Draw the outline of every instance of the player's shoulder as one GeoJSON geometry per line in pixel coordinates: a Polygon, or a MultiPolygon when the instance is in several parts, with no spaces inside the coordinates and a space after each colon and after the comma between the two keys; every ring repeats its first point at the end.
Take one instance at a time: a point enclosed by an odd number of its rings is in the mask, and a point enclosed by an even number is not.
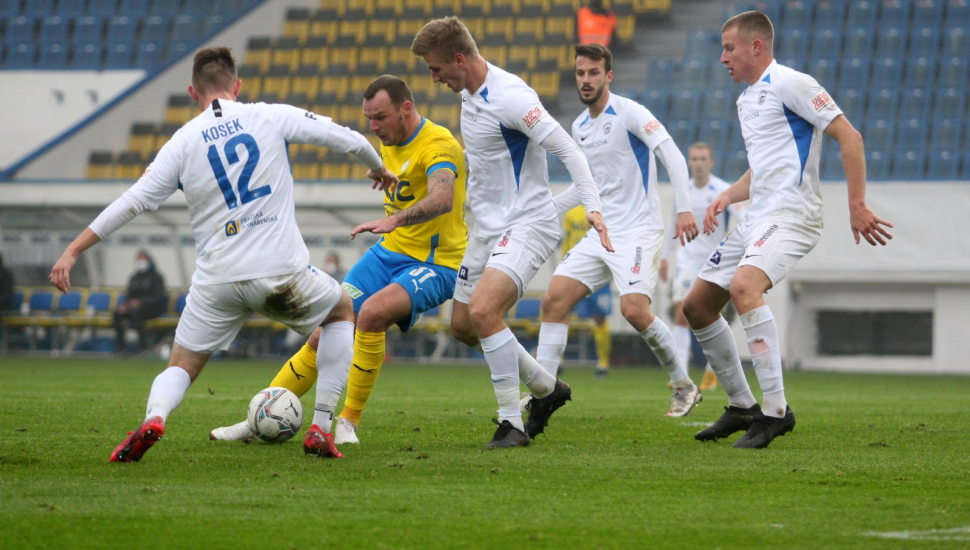
{"type": "Polygon", "coordinates": [[[591,120],[589,113],[589,109],[587,108],[573,121],[572,126],[573,131],[577,130],[588,124],[591,120]]]}
{"type": "Polygon", "coordinates": [[[457,145],[457,140],[449,129],[443,126],[437,124],[426,118],[426,125],[422,132],[426,134],[426,139],[436,141],[440,141],[453,142],[457,145]]]}
{"type": "Polygon", "coordinates": [[[645,106],[634,100],[626,97],[611,93],[609,104],[607,108],[604,112],[607,114],[612,114],[622,119],[631,121],[639,126],[644,121],[656,119],[655,115],[645,106]]]}
{"type": "Polygon", "coordinates": [[[494,107],[506,107],[518,110],[527,105],[538,101],[538,95],[526,82],[516,75],[508,72],[494,65],[489,64],[489,76],[486,86],[488,93],[485,101],[494,107]]]}
{"type": "Polygon", "coordinates": [[[710,176],[709,184],[708,184],[710,188],[718,192],[722,192],[732,185],[718,177],[714,175],[710,176]]]}
{"type": "Polygon", "coordinates": [[[817,81],[812,76],[776,62],[773,66],[769,73],[770,83],[772,86],[785,91],[801,91],[818,86],[817,81]]]}

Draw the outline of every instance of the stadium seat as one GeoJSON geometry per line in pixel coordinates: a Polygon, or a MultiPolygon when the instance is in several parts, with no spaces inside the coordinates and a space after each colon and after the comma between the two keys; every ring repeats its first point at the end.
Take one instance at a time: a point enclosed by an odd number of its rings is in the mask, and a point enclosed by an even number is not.
{"type": "Polygon", "coordinates": [[[811,53],[811,58],[819,60],[823,59],[830,60],[836,59],[841,55],[843,38],[843,34],[841,29],[820,29],[815,32],[812,40],[811,53]]]}
{"type": "MultiPolygon", "coordinates": [[[[559,73],[533,73],[530,77],[529,84],[545,102],[554,101],[559,94],[560,78],[559,73]]],[[[456,126],[455,130],[459,129],[456,126]]]]}
{"type": "Polygon", "coordinates": [[[867,102],[866,115],[866,119],[882,119],[886,120],[895,118],[897,108],[899,101],[899,93],[894,89],[879,89],[871,91],[867,102]]]}
{"type": "Polygon", "coordinates": [[[370,47],[378,47],[389,46],[393,44],[396,37],[395,31],[396,21],[392,20],[372,20],[367,22],[367,32],[363,46],[370,47]]]}
{"type": "Polygon", "coordinates": [[[871,82],[871,86],[880,88],[889,87],[899,87],[901,83],[903,74],[903,65],[899,59],[892,57],[878,59],[874,64],[871,82]]]}
{"type": "MultiPolygon", "coordinates": [[[[249,97],[253,98],[261,92],[262,88],[262,79],[260,67],[257,65],[242,65],[237,68],[237,76],[242,82],[241,93],[246,93],[249,97]]],[[[172,106],[170,102],[170,107],[172,106]]]]}
{"type": "MultiPolygon", "coordinates": [[[[57,4],[57,15],[66,18],[75,18],[83,15],[86,0],[59,0],[57,4]]],[[[2,17],[3,13],[0,13],[0,17],[2,17]]]]}
{"type": "MultiPolygon", "coordinates": [[[[960,156],[958,150],[934,150],[929,155],[926,179],[939,181],[944,180],[957,180],[959,177],[959,172],[960,156]]],[[[964,160],[965,165],[968,162],[964,160]]]]}
{"type": "Polygon", "coordinates": [[[120,0],[119,13],[132,18],[142,18],[148,15],[148,0],[120,0]]]}
{"type": "Polygon", "coordinates": [[[518,46],[508,48],[508,63],[510,64],[514,62],[524,62],[525,66],[525,70],[531,71],[535,66],[537,59],[537,46],[518,46]]]}
{"type": "Polygon", "coordinates": [[[915,147],[924,148],[927,141],[928,133],[928,125],[925,118],[910,118],[899,120],[896,131],[896,135],[897,149],[904,148],[911,149],[915,147]]]}
{"type": "Polygon", "coordinates": [[[292,93],[305,93],[310,101],[315,100],[320,86],[319,66],[312,64],[304,64],[299,67],[292,80],[292,93]]]}
{"type": "Polygon", "coordinates": [[[894,128],[890,120],[878,119],[873,120],[871,119],[864,125],[864,140],[867,150],[886,151],[891,150],[894,140],[894,128]]]}
{"type": "Polygon", "coordinates": [[[724,90],[714,90],[706,93],[703,102],[703,118],[711,120],[724,120],[734,122],[736,118],[737,109],[736,105],[737,97],[734,93],[724,90]]]}
{"type": "Polygon", "coordinates": [[[41,312],[49,313],[52,311],[55,302],[54,297],[54,290],[42,288],[32,290],[30,298],[29,306],[32,313],[41,312]]]}
{"type": "Polygon", "coordinates": [[[51,15],[54,10],[54,0],[25,0],[21,12],[24,15],[32,17],[41,17],[51,15]]]}
{"type": "Polygon", "coordinates": [[[700,60],[705,62],[711,58],[718,50],[720,45],[720,34],[715,35],[713,32],[705,31],[698,31],[687,34],[686,47],[684,57],[685,62],[691,60],[700,60]]]}
{"type": "MultiPolygon", "coordinates": [[[[729,144],[730,133],[732,129],[732,125],[730,121],[718,120],[704,120],[700,125],[696,138],[697,140],[706,142],[716,151],[727,147],[729,144]]],[[[680,147],[686,147],[691,144],[676,144],[680,147]]]]}
{"type": "Polygon", "coordinates": [[[102,180],[111,179],[112,175],[113,155],[110,151],[92,151],[89,156],[87,175],[87,179],[93,179],[102,180]]]}
{"type": "Polygon", "coordinates": [[[191,52],[188,42],[180,41],[168,43],[165,49],[165,61],[168,62],[185,57],[191,52]]]}
{"type": "Polygon", "coordinates": [[[909,55],[912,57],[927,57],[935,59],[939,53],[940,45],[940,35],[939,28],[925,27],[914,29],[910,37],[909,55]]]}
{"type": "Polygon", "coordinates": [[[935,95],[933,114],[933,119],[946,118],[950,118],[961,119],[964,114],[964,107],[966,103],[966,95],[964,90],[959,88],[948,88],[938,90],[935,95]]]}
{"type": "Polygon", "coordinates": [[[868,59],[858,58],[844,58],[840,64],[839,86],[845,88],[868,88],[869,82],[869,73],[870,63],[868,59]]]}
{"type": "Polygon", "coordinates": [[[151,0],[149,7],[149,14],[169,17],[173,17],[179,14],[181,6],[181,0],[151,0]]]}
{"type": "Polygon", "coordinates": [[[545,20],[545,27],[543,31],[543,35],[549,44],[555,37],[561,37],[563,43],[572,43],[575,31],[575,22],[574,17],[547,17],[545,20]]]}
{"type": "Polygon", "coordinates": [[[675,62],[667,61],[649,61],[647,65],[646,80],[646,85],[647,89],[669,89],[674,81],[674,78],[676,66],[675,62]]]}
{"type": "Polygon", "coordinates": [[[90,15],[100,17],[111,17],[117,15],[117,10],[118,0],[89,0],[87,12],[90,15]]]}
{"type": "Polygon", "coordinates": [[[912,20],[912,25],[915,29],[924,27],[938,29],[941,27],[944,8],[943,0],[920,0],[913,5],[912,20]]]}
{"type": "Polygon", "coordinates": [[[692,90],[684,90],[674,94],[671,99],[671,108],[670,117],[681,120],[697,120],[700,116],[702,104],[700,93],[692,90]]]}
{"type": "Polygon", "coordinates": [[[890,172],[889,167],[889,155],[880,150],[867,150],[866,155],[866,163],[867,179],[871,181],[888,181],[890,172]]]}
{"type": "Polygon", "coordinates": [[[300,53],[300,65],[315,65],[322,71],[326,71],[329,61],[329,48],[327,45],[327,37],[323,36],[310,36],[300,53]]]}
{"type": "Polygon", "coordinates": [[[779,58],[792,57],[803,57],[809,50],[809,36],[807,31],[802,29],[795,29],[791,30],[787,30],[777,39],[778,45],[777,49],[779,58]]]}
{"type": "Polygon", "coordinates": [[[811,3],[798,0],[789,1],[784,4],[784,10],[781,22],[783,28],[786,32],[791,32],[797,30],[807,34],[808,30],[812,28],[813,24],[813,6],[811,3]]]}
{"type": "Polygon", "coordinates": [[[843,0],[836,0],[832,1],[823,1],[815,3],[815,20],[814,25],[816,30],[828,30],[841,31],[845,21],[846,13],[846,6],[843,0]]]}
{"type": "Polygon", "coordinates": [[[128,43],[120,43],[111,45],[106,52],[104,64],[104,68],[110,70],[115,69],[124,69],[132,67],[133,53],[128,43]]]}
{"type": "Polygon", "coordinates": [[[837,67],[834,61],[823,58],[810,60],[807,73],[810,74],[824,87],[828,89],[834,88],[837,81],[837,67]]]}
{"type": "Polygon", "coordinates": [[[820,178],[823,181],[845,181],[844,166],[842,162],[841,152],[837,149],[833,151],[825,151],[821,157],[820,178]]]}
{"type": "MultiPolygon", "coordinates": [[[[199,19],[191,15],[180,15],[173,20],[172,27],[172,40],[178,42],[191,42],[197,39],[199,35],[200,29],[199,19]]],[[[248,52],[247,53],[248,60],[248,52]]]]}
{"type": "Polygon", "coordinates": [[[903,29],[908,28],[910,21],[910,12],[912,7],[909,0],[883,0],[879,18],[879,28],[884,29],[903,29]]]}
{"type": "Polygon", "coordinates": [[[937,84],[940,87],[952,87],[957,88],[966,86],[968,82],[968,77],[970,77],[970,70],[968,70],[968,60],[964,57],[953,57],[941,62],[937,84]]]}
{"type": "Polygon", "coordinates": [[[37,64],[37,69],[54,70],[60,70],[69,68],[69,48],[67,44],[53,43],[48,43],[41,46],[39,58],[37,64]]]}
{"type": "Polygon", "coordinates": [[[247,49],[245,56],[245,64],[250,65],[255,65],[259,66],[261,71],[266,71],[271,63],[272,53],[271,47],[272,43],[271,39],[267,37],[253,37],[248,40],[247,49]]]}
{"type": "MultiPolygon", "coordinates": [[[[194,103],[191,97],[187,94],[174,94],[169,96],[165,115],[165,123],[181,125],[186,123],[192,118],[197,107],[194,103]]],[[[162,147],[159,143],[157,147],[162,147]]]]}
{"type": "Polygon", "coordinates": [[[707,79],[708,85],[708,89],[719,90],[730,90],[732,94],[739,89],[739,85],[734,83],[728,70],[723,64],[717,63],[710,63],[708,67],[708,75],[707,79]]]}
{"type": "Polygon", "coordinates": [[[933,150],[960,150],[961,138],[964,124],[958,119],[938,119],[933,122],[931,131],[930,148],[933,150]]]}
{"type": "Polygon", "coordinates": [[[295,161],[292,163],[293,178],[297,180],[319,179],[320,175],[320,165],[317,158],[317,153],[313,152],[301,152],[297,154],[295,161]]]}
{"type": "Polygon", "coordinates": [[[111,309],[111,304],[112,292],[108,291],[93,291],[88,294],[85,306],[86,309],[98,313],[108,313],[111,309]]]}
{"type": "Polygon", "coordinates": [[[679,120],[664,124],[674,143],[683,148],[690,144],[695,142],[696,128],[696,124],[692,121],[679,120]]]}
{"type": "Polygon", "coordinates": [[[356,69],[358,58],[358,50],[354,47],[331,47],[328,65],[328,74],[333,75],[348,75],[354,72],[356,69]]]}
{"type": "Polygon", "coordinates": [[[655,89],[641,93],[638,97],[638,102],[645,106],[656,118],[662,122],[666,121],[668,117],[669,91],[655,89]]]}
{"type": "Polygon", "coordinates": [[[4,37],[4,41],[9,45],[24,43],[34,43],[35,31],[37,24],[37,19],[33,17],[18,16],[12,18],[7,21],[6,30],[4,37]]]}
{"type": "Polygon", "coordinates": [[[894,57],[901,58],[905,56],[908,37],[908,31],[904,28],[887,28],[878,33],[875,54],[878,57],[894,57]]]}
{"type": "Polygon", "coordinates": [[[18,69],[22,70],[35,68],[37,57],[37,49],[35,44],[31,43],[10,44],[7,54],[7,59],[5,64],[5,68],[10,69],[18,69]]]}
{"type": "Polygon", "coordinates": [[[846,26],[851,29],[860,28],[873,29],[877,28],[877,10],[878,6],[875,1],[863,0],[851,2],[848,7],[848,12],[846,20],[846,26]]]}
{"type": "Polygon", "coordinates": [[[145,168],[142,155],[136,152],[125,151],[119,154],[115,166],[114,175],[114,179],[135,180],[140,177],[145,168]]]}
{"type": "Polygon", "coordinates": [[[676,80],[676,88],[680,90],[697,90],[706,88],[706,80],[708,71],[707,62],[695,59],[683,63],[678,77],[676,80]]]}
{"type": "Polygon", "coordinates": [[[174,133],[180,129],[181,125],[174,123],[163,123],[160,127],[156,139],[155,147],[159,149],[170,140],[174,133]]]}
{"type": "Polygon", "coordinates": [[[81,306],[84,301],[85,295],[86,293],[82,291],[72,290],[67,293],[58,296],[57,303],[57,309],[58,313],[68,313],[79,314],[81,310],[81,306]]]}
{"type": "MultiPolygon", "coordinates": [[[[403,4],[397,0],[374,0],[372,19],[380,21],[393,21],[398,18],[403,10],[403,4]]],[[[450,9],[447,14],[434,17],[443,17],[457,14],[456,9],[450,9]]],[[[450,2],[453,7],[457,3],[453,0],[445,0],[446,3],[450,2]]]]}
{"type": "Polygon", "coordinates": [[[135,122],[132,126],[129,138],[128,150],[132,151],[136,151],[146,155],[156,151],[155,144],[155,124],[151,122],[135,122]]]}
{"type": "Polygon", "coordinates": [[[935,87],[936,78],[936,63],[931,59],[923,57],[917,58],[910,58],[907,62],[904,82],[903,88],[931,88],[935,87]]]}
{"type": "Polygon", "coordinates": [[[290,93],[291,73],[291,68],[287,65],[272,65],[263,78],[261,93],[270,93],[275,94],[279,97],[285,97],[290,93]]]}
{"type": "Polygon", "coordinates": [[[910,150],[898,150],[894,156],[892,172],[892,176],[894,180],[915,181],[922,180],[924,176],[925,154],[922,150],[910,150]]]}
{"type": "Polygon", "coordinates": [[[82,44],[100,43],[103,39],[104,20],[93,16],[84,16],[77,19],[74,24],[74,34],[73,41],[75,45],[75,55],[77,55],[77,45],[82,44]]]}
{"type": "Polygon", "coordinates": [[[74,50],[73,69],[96,70],[100,70],[102,66],[103,54],[103,49],[101,43],[89,43],[76,46],[74,50]]]}
{"type": "Polygon", "coordinates": [[[311,13],[309,9],[303,8],[289,8],[286,13],[283,31],[283,36],[296,38],[301,44],[306,42],[310,32],[311,13]]]}
{"type": "Polygon", "coordinates": [[[945,57],[958,57],[967,58],[970,54],[970,23],[966,26],[947,29],[944,36],[941,55],[945,57]]]}
{"type": "Polygon", "coordinates": [[[742,176],[747,171],[749,167],[747,159],[747,153],[743,150],[736,150],[726,155],[724,160],[722,177],[728,181],[734,181],[742,176]]]}
{"type": "Polygon", "coordinates": [[[338,27],[337,36],[334,44],[338,46],[348,47],[363,44],[366,37],[367,23],[364,19],[358,20],[343,20],[339,22],[338,27]]]}
{"type": "Polygon", "coordinates": [[[148,16],[142,22],[142,27],[140,37],[140,42],[145,43],[151,43],[159,45],[166,43],[169,37],[170,19],[160,16],[148,16]]]}
{"type": "Polygon", "coordinates": [[[134,42],[137,26],[137,22],[125,16],[112,17],[109,21],[107,29],[107,42],[111,44],[118,44],[123,43],[127,45],[134,42]]]}
{"type": "Polygon", "coordinates": [[[59,43],[63,44],[68,42],[69,36],[69,21],[65,18],[58,16],[50,16],[43,19],[41,23],[39,40],[41,44],[59,43]]]}
{"type": "Polygon", "coordinates": [[[844,114],[851,123],[859,123],[865,118],[866,96],[865,91],[855,88],[846,88],[838,91],[837,93],[833,94],[833,98],[844,114]]]}
{"type": "Polygon", "coordinates": [[[290,68],[291,72],[296,70],[300,63],[300,48],[299,39],[295,37],[282,37],[277,39],[271,55],[271,65],[284,65],[290,68]]]}
{"type": "Polygon", "coordinates": [[[867,58],[872,54],[874,43],[874,33],[870,27],[861,27],[859,28],[854,28],[848,32],[845,38],[843,53],[844,58],[867,58]]]}

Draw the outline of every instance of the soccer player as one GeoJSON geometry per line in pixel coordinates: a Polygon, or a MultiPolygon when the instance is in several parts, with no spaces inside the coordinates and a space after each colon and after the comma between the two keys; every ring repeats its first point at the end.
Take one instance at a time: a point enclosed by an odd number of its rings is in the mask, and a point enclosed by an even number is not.
{"type": "Polygon", "coordinates": [[[462,130],[469,166],[468,201],[475,223],[459,270],[452,321],[452,333],[464,344],[481,347],[491,372],[491,379],[499,406],[497,430],[485,449],[525,446],[544,429],[551,414],[572,397],[570,387],[542,368],[519,343],[502,319],[544,262],[554,251],[560,239],[558,216],[548,184],[546,150],[560,158],[571,175],[587,211],[587,220],[599,232],[601,245],[612,250],[600,209],[598,193],[584,155],[561,126],[546,112],[537,95],[523,80],[483,60],[469,31],[455,16],[431,21],[418,32],[412,44],[412,53],[425,60],[434,82],[443,84],[462,97],[462,130]],[[533,396],[528,421],[523,424],[519,406],[519,380],[529,388],[533,396]]]}
{"type": "Polygon", "coordinates": [[[784,394],[779,334],[772,314],[762,295],[784,278],[799,259],[812,250],[820,238],[823,221],[818,175],[822,133],[839,142],[847,178],[851,229],[858,245],[861,236],[872,245],[886,244],[892,224],[878,217],[865,203],[865,165],[862,139],[824,89],[812,77],[778,64],[772,57],[773,28],[768,16],[754,10],[732,17],[722,26],[722,58],[734,81],[749,84],[736,103],[751,169],[707,207],[704,232],[713,232],[720,223],[717,218],[729,205],[751,198],[744,220],[712,251],[684,303],[684,313],[729,398],[729,407],[714,425],[694,435],[700,441],[718,440],[738,431],[747,431],[733,446],[740,448],[763,448],[795,427],[795,418],[784,394]],[[719,311],[731,299],[742,320],[755,372],[763,393],[763,407],[756,401],[743,374],[733,334],[719,311]]]}
{"type": "Polygon", "coordinates": [[[215,350],[227,349],[253,309],[306,335],[319,326],[321,347],[327,351],[318,355],[317,406],[303,445],[305,453],[340,458],[330,433],[331,415],[346,381],[353,345],[353,307],[350,296],[331,278],[309,264],[309,254],[295,221],[292,179],[286,150],[288,143],[310,143],[350,154],[369,167],[376,186],[390,186],[398,181],[364,137],[321,116],[286,105],[244,104],[234,102],[241,86],[229,48],[202,48],[195,56],[189,93],[203,112],[180,129],[163,147],[138,182],[110,205],[71,243],[53,268],[50,279],[64,293],[70,289],[69,273],[79,254],[146,210],[154,210],[180,188],[184,193],[199,254],[186,306],[179,320],[168,368],[155,379],[149,397],[145,421],[111,453],[110,462],[139,461],[147,450],[164,435],[164,423],[215,350]]]}
{"type": "MultiPolygon", "coordinates": [[[[594,375],[598,378],[605,378],[609,371],[612,342],[612,335],[607,318],[610,314],[612,304],[611,285],[607,284],[595,292],[580,301],[577,306],[581,311],[580,315],[587,315],[593,317],[594,327],[592,331],[597,357],[597,363],[594,375]]],[[[586,214],[583,206],[577,206],[565,213],[563,222],[564,230],[562,245],[563,257],[583,239],[591,228],[586,221],[586,214]]]]}
{"type": "MultiPolygon", "coordinates": [[[[714,231],[709,234],[700,235],[688,245],[678,249],[676,269],[673,279],[674,325],[672,333],[679,353],[685,364],[689,364],[691,345],[691,331],[682,311],[683,303],[708,255],[727,234],[730,212],[738,216],[740,209],[733,205],[718,215],[719,224],[714,231]]],[[[697,142],[690,146],[688,153],[688,164],[691,174],[690,186],[692,211],[696,218],[703,219],[708,205],[731,185],[711,173],[715,165],[714,150],[707,143],[697,142]]],[[[667,240],[663,250],[659,273],[662,281],[668,281],[668,257],[675,244],[675,240],[667,240]]],[[[708,391],[717,388],[717,379],[709,361],[700,386],[701,391],[708,391]]]]}
{"type": "MultiPolygon", "coordinates": [[[[663,126],[648,109],[633,101],[610,93],[609,84],[612,79],[612,55],[607,47],[597,44],[575,46],[576,80],[580,98],[588,107],[572,124],[573,139],[585,152],[604,201],[603,213],[613,234],[616,252],[608,255],[590,238],[583,239],[562,259],[542,300],[542,318],[537,355],[538,362],[549,372],[555,372],[567,339],[569,311],[580,299],[612,281],[619,288],[621,313],[637,331],[669,374],[674,390],[667,416],[679,417],[689,414],[702,395],[688,375],[686,365],[677,352],[671,332],[664,322],[652,314],[650,307],[656,283],[664,232],[656,181],[655,155],[666,165],[674,187],[677,213],[673,238],[692,240],[699,229],[690,210],[688,172],[685,159],[663,126]]],[[[579,200],[579,190],[573,185],[554,199],[560,212],[571,209],[579,200]]]]}
{"type": "MultiPolygon", "coordinates": [[[[364,93],[363,110],[370,122],[370,129],[382,140],[381,155],[388,169],[399,176],[401,183],[385,192],[385,217],[356,227],[351,234],[352,238],[363,231],[383,236],[352,268],[344,279],[343,287],[352,297],[357,320],[353,359],[348,381],[347,397],[334,429],[335,444],[360,443],[356,433],[360,418],[381,369],[385,353],[385,332],[396,323],[406,333],[423,312],[438,306],[452,297],[459,265],[467,243],[467,231],[463,217],[465,197],[466,167],[461,146],[448,130],[422,117],[414,107],[413,95],[405,82],[397,77],[385,75],[373,80],[364,93]]],[[[306,394],[315,379],[319,332],[315,332],[301,350],[285,363],[271,385],[289,389],[299,395],[306,394]]],[[[211,431],[210,439],[238,440],[254,438],[247,421],[211,431]]]]}

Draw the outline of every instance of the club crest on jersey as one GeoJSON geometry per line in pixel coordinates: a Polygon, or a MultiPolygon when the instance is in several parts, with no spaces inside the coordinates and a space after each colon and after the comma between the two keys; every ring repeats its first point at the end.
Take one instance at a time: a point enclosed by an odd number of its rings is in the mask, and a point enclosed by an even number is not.
{"type": "Polygon", "coordinates": [[[644,125],[644,129],[645,133],[649,136],[657,131],[662,128],[662,124],[658,120],[654,119],[644,125]]]}
{"type": "Polygon", "coordinates": [[[761,237],[761,238],[753,243],[753,246],[757,247],[761,247],[765,242],[778,228],[778,226],[773,224],[768,229],[761,237]]]}
{"type": "Polygon", "coordinates": [[[402,173],[406,170],[410,163],[410,159],[409,159],[402,165],[401,170],[402,173]]]}
{"type": "Polygon", "coordinates": [[[462,280],[467,280],[468,278],[468,270],[466,266],[462,265],[459,270],[458,274],[458,278],[462,280]]]}
{"type": "Polygon", "coordinates": [[[640,274],[641,269],[642,253],[642,247],[638,246],[635,251],[634,264],[630,271],[634,274],[640,274]]]}
{"type": "Polygon", "coordinates": [[[608,122],[604,125],[603,130],[603,134],[608,136],[612,129],[612,122],[608,122]]]}
{"type": "Polygon", "coordinates": [[[812,99],[812,103],[815,110],[818,111],[827,104],[831,102],[831,97],[824,91],[812,99]]]}
{"type": "Polygon", "coordinates": [[[511,230],[508,230],[502,238],[497,245],[499,247],[506,247],[509,241],[509,238],[512,232],[511,230]]]}
{"type": "Polygon", "coordinates": [[[709,263],[715,265],[715,266],[719,265],[719,264],[721,260],[722,254],[720,251],[715,251],[709,260],[709,263]]]}
{"type": "Polygon", "coordinates": [[[758,102],[759,106],[760,105],[764,104],[767,98],[767,92],[763,89],[759,95],[758,102]]]}
{"type": "Polygon", "coordinates": [[[225,225],[225,232],[226,236],[234,236],[239,234],[239,221],[238,219],[232,220],[225,225]]]}
{"type": "Polygon", "coordinates": [[[523,120],[529,129],[532,129],[539,121],[542,118],[543,114],[542,110],[540,106],[535,106],[534,108],[527,112],[523,119],[523,120]]]}

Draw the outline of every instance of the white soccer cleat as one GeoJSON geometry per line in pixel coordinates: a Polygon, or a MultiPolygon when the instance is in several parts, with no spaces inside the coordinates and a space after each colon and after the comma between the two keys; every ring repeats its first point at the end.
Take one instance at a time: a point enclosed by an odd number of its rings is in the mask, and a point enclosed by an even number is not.
{"type": "Polygon", "coordinates": [[[255,439],[255,435],[250,429],[247,421],[244,421],[230,426],[217,428],[210,433],[210,440],[233,441],[242,441],[255,439]]]}
{"type": "Polygon", "coordinates": [[[523,393],[520,402],[520,411],[522,415],[527,415],[529,411],[528,410],[528,404],[532,401],[533,397],[531,393],[523,393]]]}
{"type": "Polygon", "coordinates": [[[356,434],[356,428],[350,420],[342,417],[338,417],[334,430],[334,442],[336,445],[345,444],[359,444],[360,442],[356,434]]]}
{"type": "Polygon", "coordinates": [[[671,397],[671,405],[670,409],[666,414],[667,417],[683,417],[689,415],[695,405],[702,400],[702,394],[697,385],[693,384],[691,386],[682,388],[676,388],[671,397]]]}

